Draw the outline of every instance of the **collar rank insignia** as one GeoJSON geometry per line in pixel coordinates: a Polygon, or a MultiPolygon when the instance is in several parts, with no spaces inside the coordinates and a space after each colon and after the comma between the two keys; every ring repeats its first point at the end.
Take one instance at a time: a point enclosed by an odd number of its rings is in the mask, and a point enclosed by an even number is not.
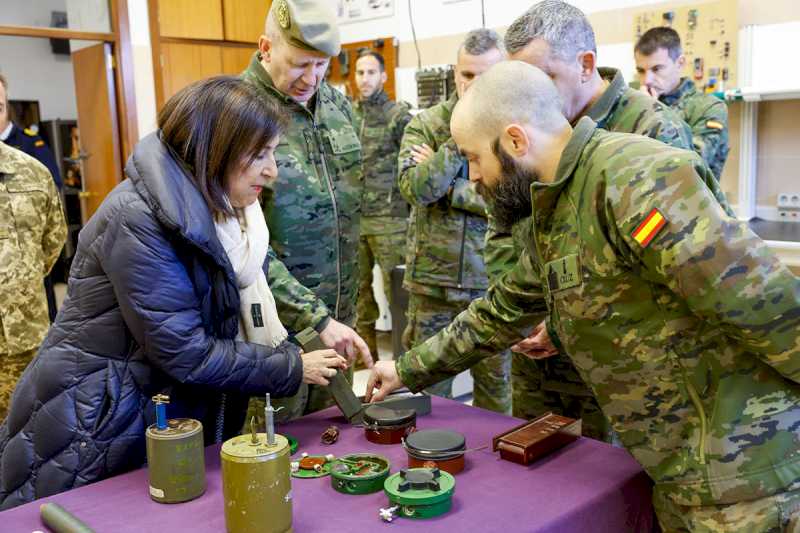
{"type": "Polygon", "coordinates": [[[633,231],[632,236],[643,248],[648,246],[661,229],[666,226],[667,220],[657,208],[653,208],[641,224],[633,231]]]}

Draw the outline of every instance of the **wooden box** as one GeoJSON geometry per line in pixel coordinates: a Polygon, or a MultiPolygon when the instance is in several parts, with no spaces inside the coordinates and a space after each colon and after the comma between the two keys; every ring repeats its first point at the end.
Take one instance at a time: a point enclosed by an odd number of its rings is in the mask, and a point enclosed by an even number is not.
{"type": "Polygon", "coordinates": [[[526,465],[545,455],[570,443],[579,438],[581,434],[581,421],[551,413],[547,414],[518,426],[493,438],[493,451],[499,451],[502,459],[526,465]]]}

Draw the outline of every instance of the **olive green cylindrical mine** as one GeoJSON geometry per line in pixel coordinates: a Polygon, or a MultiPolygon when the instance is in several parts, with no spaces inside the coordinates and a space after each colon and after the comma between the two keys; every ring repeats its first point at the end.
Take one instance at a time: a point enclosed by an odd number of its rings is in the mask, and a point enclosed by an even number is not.
{"type": "Polygon", "coordinates": [[[265,432],[233,437],[224,443],[221,450],[222,477],[226,528],[229,533],[283,533],[291,531],[292,519],[292,499],[290,475],[290,450],[288,441],[283,435],[275,435],[275,445],[269,446],[265,432]]]}
{"type": "Polygon", "coordinates": [[[160,429],[154,424],[147,428],[146,435],[146,445],[151,499],[160,503],[177,503],[192,500],[202,495],[206,488],[203,436],[202,424],[197,420],[186,418],[168,419],[166,429],[160,429]]]}

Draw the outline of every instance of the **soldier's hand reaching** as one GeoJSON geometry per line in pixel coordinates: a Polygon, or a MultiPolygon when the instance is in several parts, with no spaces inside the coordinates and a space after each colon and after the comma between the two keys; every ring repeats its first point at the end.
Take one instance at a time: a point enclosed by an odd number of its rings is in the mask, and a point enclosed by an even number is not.
{"type": "Polygon", "coordinates": [[[361,359],[367,368],[372,368],[373,364],[372,356],[366,342],[351,328],[331,318],[328,324],[319,335],[322,342],[328,347],[345,356],[350,364],[354,363],[356,356],[360,354],[361,359]]]}
{"type": "Polygon", "coordinates": [[[528,337],[511,347],[511,351],[523,354],[533,359],[542,359],[555,355],[559,352],[555,347],[550,338],[544,320],[538,325],[537,325],[528,337]]]}
{"type": "Polygon", "coordinates": [[[394,361],[378,361],[372,368],[367,384],[365,398],[366,402],[380,401],[386,398],[388,394],[402,387],[403,385],[399,377],[394,361]],[[373,391],[377,388],[377,392],[373,391]]]}
{"type": "Polygon", "coordinates": [[[425,144],[420,145],[413,145],[411,148],[411,157],[415,163],[420,164],[426,161],[432,157],[435,153],[429,145],[425,144]]]}

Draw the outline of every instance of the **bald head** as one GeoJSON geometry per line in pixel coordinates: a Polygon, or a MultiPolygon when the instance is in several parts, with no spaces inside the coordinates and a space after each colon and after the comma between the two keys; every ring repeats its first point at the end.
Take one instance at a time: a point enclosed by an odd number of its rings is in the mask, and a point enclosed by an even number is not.
{"type": "Polygon", "coordinates": [[[550,79],[539,69],[521,61],[506,61],[497,64],[489,69],[475,82],[458,103],[452,116],[451,128],[455,137],[456,132],[471,132],[495,138],[510,124],[525,126],[548,132],[557,130],[567,123],[562,114],[559,94],[550,79]]]}

